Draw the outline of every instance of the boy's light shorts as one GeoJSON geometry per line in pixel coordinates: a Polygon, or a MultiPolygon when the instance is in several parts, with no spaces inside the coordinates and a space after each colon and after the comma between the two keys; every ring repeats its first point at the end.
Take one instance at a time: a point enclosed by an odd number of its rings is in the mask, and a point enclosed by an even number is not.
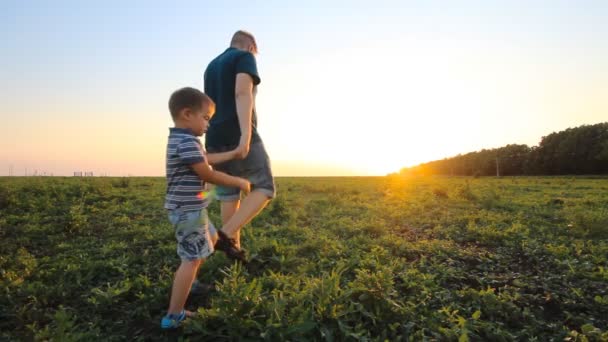
{"type": "Polygon", "coordinates": [[[209,221],[206,209],[188,211],[184,211],[177,209],[168,211],[169,220],[173,226],[175,231],[175,236],[177,240],[177,253],[183,261],[190,261],[207,258],[214,252],[214,247],[210,236],[216,234],[215,228],[209,221]]]}

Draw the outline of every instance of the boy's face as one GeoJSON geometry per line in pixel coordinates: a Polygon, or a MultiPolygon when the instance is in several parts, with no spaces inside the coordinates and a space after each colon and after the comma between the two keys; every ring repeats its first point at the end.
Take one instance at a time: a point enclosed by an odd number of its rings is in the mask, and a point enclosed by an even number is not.
{"type": "Polygon", "coordinates": [[[185,115],[186,123],[188,127],[194,134],[198,136],[202,136],[208,130],[209,122],[212,117],[214,112],[210,106],[203,104],[200,109],[195,110],[187,109],[185,115]]]}

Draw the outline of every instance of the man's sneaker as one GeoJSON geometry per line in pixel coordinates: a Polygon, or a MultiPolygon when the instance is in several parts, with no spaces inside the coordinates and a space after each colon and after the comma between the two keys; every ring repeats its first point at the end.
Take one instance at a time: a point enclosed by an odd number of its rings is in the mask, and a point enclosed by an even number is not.
{"type": "Polygon", "coordinates": [[[225,233],[218,229],[218,239],[215,245],[215,249],[219,250],[225,253],[230,259],[237,260],[243,263],[246,263],[245,253],[237,247],[234,239],[228,237],[225,233]]]}
{"type": "Polygon", "coordinates": [[[174,329],[178,328],[181,324],[187,317],[192,315],[192,313],[189,313],[185,310],[181,310],[183,311],[178,314],[168,314],[162,318],[161,323],[161,328],[164,329],[174,329]]]}
{"type": "Polygon", "coordinates": [[[210,292],[215,290],[215,286],[211,284],[202,283],[198,280],[194,280],[191,287],[190,294],[195,295],[202,295],[210,292]]]}

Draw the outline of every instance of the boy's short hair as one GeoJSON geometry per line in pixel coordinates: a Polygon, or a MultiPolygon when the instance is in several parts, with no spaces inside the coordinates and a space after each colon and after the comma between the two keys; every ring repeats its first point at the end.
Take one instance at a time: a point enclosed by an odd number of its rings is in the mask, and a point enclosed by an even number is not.
{"type": "Polygon", "coordinates": [[[169,100],[169,109],[173,120],[177,119],[181,111],[186,108],[194,110],[198,110],[205,106],[210,107],[211,111],[215,111],[215,104],[210,97],[199,90],[191,87],[185,87],[174,91],[169,100]]]}

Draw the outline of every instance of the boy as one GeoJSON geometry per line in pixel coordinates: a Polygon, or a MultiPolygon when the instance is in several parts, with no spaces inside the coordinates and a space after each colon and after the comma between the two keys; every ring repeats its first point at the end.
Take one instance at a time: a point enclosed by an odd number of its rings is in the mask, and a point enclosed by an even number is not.
{"type": "MultiPolygon", "coordinates": [[[[181,259],[181,263],[175,274],[168,313],[161,321],[161,328],[166,329],[177,328],[184,319],[194,314],[183,309],[192,284],[200,265],[214,250],[210,232],[206,208],[208,204],[204,190],[204,181],[239,188],[245,192],[250,192],[250,183],[245,179],[228,175],[211,169],[209,165],[224,162],[235,157],[235,151],[213,154],[205,154],[198,138],[206,132],[211,118],[215,111],[215,104],[208,96],[196,89],[187,87],[175,91],[170,97],[169,108],[175,127],[170,128],[170,134],[168,139],[166,173],[168,184],[164,207],[168,212],[169,219],[174,227],[177,241],[177,252],[181,259]]],[[[226,251],[217,245],[229,255],[230,250],[226,251]]]]}

